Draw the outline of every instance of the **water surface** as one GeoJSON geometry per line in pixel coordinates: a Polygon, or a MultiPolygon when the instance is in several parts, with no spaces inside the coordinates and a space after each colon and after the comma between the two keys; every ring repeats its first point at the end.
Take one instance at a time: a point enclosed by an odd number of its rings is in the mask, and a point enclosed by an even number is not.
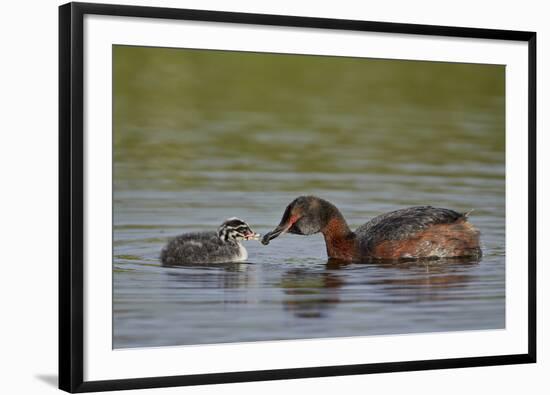
{"type": "Polygon", "coordinates": [[[504,72],[503,66],[476,65],[183,50],[115,46],[114,51],[114,208],[113,311],[115,348],[448,331],[503,328],[505,291],[504,72]],[[255,241],[245,242],[250,258],[244,263],[166,268],[159,265],[159,251],[169,238],[186,231],[214,230],[226,217],[237,216],[246,220],[256,232],[265,233],[277,225],[287,203],[301,194],[315,194],[337,204],[353,229],[385,211],[416,205],[433,205],[463,211],[474,209],[470,219],[482,232],[483,259],[479,262],[438,261],[396,264],[338,264],[327,260],[322,236],[283,235],[266,247],[255,241]]]}

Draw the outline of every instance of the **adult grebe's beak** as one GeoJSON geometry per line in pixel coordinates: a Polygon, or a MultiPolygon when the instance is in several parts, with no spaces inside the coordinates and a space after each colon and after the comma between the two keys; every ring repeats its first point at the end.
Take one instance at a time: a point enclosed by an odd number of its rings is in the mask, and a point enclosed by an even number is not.
{"type": "Polygon", "coordinates": [[[270,240],[271,240],[288,231],[292,225],[292,223],[283,223],[278,226],[273,230],[270,232],[266,233],[263,237],[261,241],[262,244],[267,245],[269,244],[270,240]]]}
{"type": "Polygon", "coordinates": [[[285,211],[279,225],[272,231],[265,234],[261,241],[263,245],[268,245],[271,240],[289,231],[299,218],[299,216],[291,213],[291,207],[289,206],[285,211]]]}

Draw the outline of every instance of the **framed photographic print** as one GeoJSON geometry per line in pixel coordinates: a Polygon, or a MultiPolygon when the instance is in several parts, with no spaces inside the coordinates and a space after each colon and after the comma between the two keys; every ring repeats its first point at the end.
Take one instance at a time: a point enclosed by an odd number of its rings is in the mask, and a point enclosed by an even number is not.
{"type": "Polygon", "coordinates": [[[80,392],[525,363],[536,361],[535,230],[536,34],[529,32],[99,4],[70,3],[60,7],[59,61],[60,133],[60,279],[59,380],[61,390],[80,392]]]}

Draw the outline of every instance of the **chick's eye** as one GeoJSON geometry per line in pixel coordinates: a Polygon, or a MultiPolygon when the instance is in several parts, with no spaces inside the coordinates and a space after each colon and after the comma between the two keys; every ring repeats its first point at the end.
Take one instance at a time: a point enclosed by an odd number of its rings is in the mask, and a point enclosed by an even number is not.
{"type": "Polygon", "coordinates": [[[250,229],[249,230],[248,226],[241,226],[237,228],[237,231],[241,234],[246,234],[250,229]]]}

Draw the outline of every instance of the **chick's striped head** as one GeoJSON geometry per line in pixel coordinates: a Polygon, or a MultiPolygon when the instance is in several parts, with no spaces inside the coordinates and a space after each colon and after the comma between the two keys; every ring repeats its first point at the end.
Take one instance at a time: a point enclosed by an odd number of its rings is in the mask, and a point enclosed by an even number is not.
{"type": "Polygon", "coordinates": [[[246,222],[238,218],[234,217],[226,220],[222,223],[218,229],[218,235],[221,240],[226,241],[235,240],[233,241],[248,240],[259,240],[260,235],[254,232],[246,222]]]}

